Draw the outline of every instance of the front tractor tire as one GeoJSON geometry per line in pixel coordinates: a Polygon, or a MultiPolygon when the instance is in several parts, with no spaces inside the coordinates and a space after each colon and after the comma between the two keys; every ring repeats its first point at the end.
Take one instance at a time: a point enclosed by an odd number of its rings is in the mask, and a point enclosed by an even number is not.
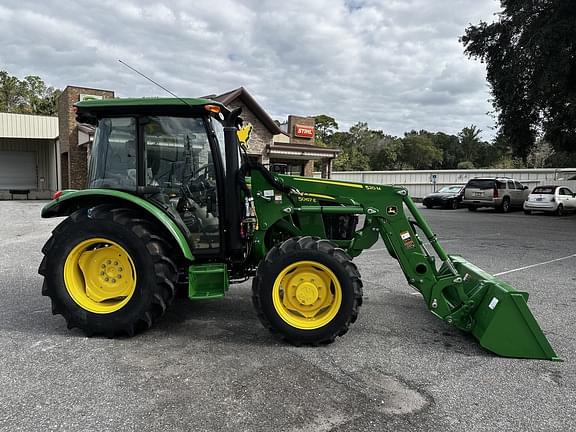
{"type": "Polygon", "coordinates": [[[110,337],[121,335],[131,336],[136,333],[150,328],[155,321],[162,316],[174,297],[177,267],[169,255],[170,245],[163,239],[156,225],[133,210],[105,205],[99,205],[94,207],[81,209],[75,212],[55,228],[51,237],[42,249],[44,256],[38,272],[44,276],[42,294],[51,298],[53,314],[62,314],[70,328],[78,327],[88,335],[100,334],[110,337]]]}
{"type": "Polygon", "coordinates": [[[362,282],[356,266],[345,252],[329,241],[307,236],[292,238],[271,249],[259,266],[253,282],[253,303],[261,323],[274,334],[294,345],[318,345],[332,343],[336,337],[344,335],[348,331],[350,324],[356,321],[362,301],[362,282]]]}

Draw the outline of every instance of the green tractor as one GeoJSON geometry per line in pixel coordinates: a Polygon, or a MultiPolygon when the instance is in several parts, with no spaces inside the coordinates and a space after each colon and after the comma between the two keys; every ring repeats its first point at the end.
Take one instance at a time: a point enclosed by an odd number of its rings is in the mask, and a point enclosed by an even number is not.
{"type": "Polygon", "coordinates": [[[53,314],[62,314],[70,328],[77,327],[89,335],[131,335],[149,328],[162,316],[180,291],[193,300],[224,297],[230,283],[252,279],[252,300],[260,321],[275,334],[293,345],[324,345],[345,334],[357,318],[362,301],[362,279],[352,259],[381,238],[389,254],[398,261],[408,283],[421,293],[429,310],[444,321],[474,335],[485,348],[502,356],[558,360],[558,358],[526,304],[528,296],[462,259],[445,253],[404,187],[353,183],[270,173],[264,166],[249,161],[238,138],[242,123],[240,111],[206,99],[159,98],[155,99],[116,99],[85,101],[76,104],[77,121],[97,126],[89,162],[87,189],[56,192],[54,199],[42,209],[42,218],[69,216],[55,228],[43,249],[44,257],[38,272],[45,277],[42,292],[51,298],[53,314]],[[418,234],[425,236],[433,249],[431,254],[418,234]]]}

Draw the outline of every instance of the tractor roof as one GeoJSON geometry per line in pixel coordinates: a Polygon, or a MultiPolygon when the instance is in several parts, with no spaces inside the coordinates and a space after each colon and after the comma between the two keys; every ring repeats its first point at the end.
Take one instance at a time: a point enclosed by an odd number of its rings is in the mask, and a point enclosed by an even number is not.
{"type": "Polygon", "coordinates": [[[84,108],[88,109],[93,108],[129,107],[152,106],[160,107],[161,106],[179,106],[183,107],[188,106],[193,106],[216,105],[223,107],[222,103],[208,99],[202,98],[107,98],[109,99],[90,100],[82,101],[75,104],[78,108],[84,108]]]}
{"type": "Polygon", "coordinates": [[[78,102],[74,105],[77,109],[77,120],[80,122],[90,123],[94,124],[97,118],[111,115],[115,116],[120,115],[179,115],[200,114],[206,113],[203,107],[209,105],[217,105],[225,114],[228,110],[225,105],[219,102],[204,98],[108,98],[110,99],[87,100],[78,102]]]}

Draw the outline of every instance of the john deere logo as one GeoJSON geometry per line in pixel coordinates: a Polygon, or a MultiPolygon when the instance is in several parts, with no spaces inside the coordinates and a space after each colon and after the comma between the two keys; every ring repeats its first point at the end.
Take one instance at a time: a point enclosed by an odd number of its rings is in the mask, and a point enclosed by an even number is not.
{"type": "Polygon", "coordinates": [[[247,145],[249,139],[253,128],[252,124],[248,123],[248,124],[237,130],[237,134],[238,140],[241,145],[247,145]]]}
{"type": "Polygon", "coordinates": [[[397,207],[393,206],[388,206],[386,210],[387,215],[394,216],[397,214],[397,207]]]}

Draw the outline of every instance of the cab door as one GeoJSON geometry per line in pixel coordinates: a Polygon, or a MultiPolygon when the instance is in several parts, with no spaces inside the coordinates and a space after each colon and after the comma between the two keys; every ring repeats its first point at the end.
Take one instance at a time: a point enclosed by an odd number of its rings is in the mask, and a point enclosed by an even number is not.
{"type": "Polygon", "coordinates": [[[221,161],[218,149],[213,149],[214,145],[207,132],[207,120],[201,117],[196,118],[165,116],[151,116],[142,121],[142,131],[146,154],[145,158],[146,166],[145,174],[147,187],[158,190],[163,199],[169,202],[172,209],[176,212],[187,229],[188,242],[195,256],[216,256],[221,252],[220,196],[223,174],[221,161]]]}

